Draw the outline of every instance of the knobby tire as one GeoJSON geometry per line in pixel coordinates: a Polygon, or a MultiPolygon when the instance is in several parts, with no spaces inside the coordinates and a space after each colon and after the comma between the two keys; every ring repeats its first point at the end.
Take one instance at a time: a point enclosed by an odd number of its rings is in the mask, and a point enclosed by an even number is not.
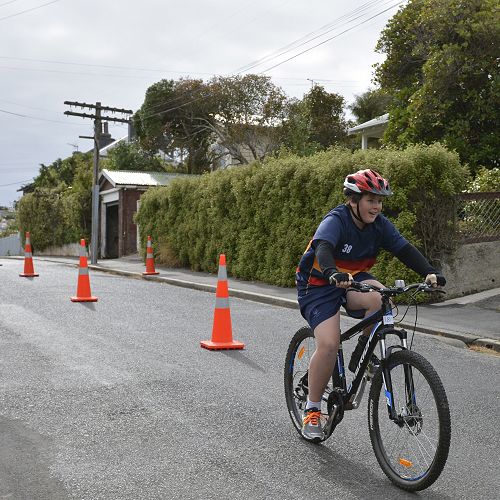
{"type": "Polygon", "coordinates": [[[387,409],[386,396],[383,383],[382,370],[378,370],[373,380],[369,395],[368,406],[368,420],[370,437],[373,449],[380,466],[389,479],[399,487],[408,491],[417,491],[425,489],[435,482],[444,468],[448,455],[451,436],[451,422],[448,401],[443,385],[438,375],[429,362],[418,353],[406,350],[393,352],[387,360],[394,389],[394,399],[398,415],[403,415],[398,424],[390,420],[387,409]],[[411,367],[412,379],[414,383],[414,398],[408,403],[408,384],[404,366],[411,367]],[[391,438],[385,439],[385,433],[391,434],[391,438]],[[404,439],[410,444],[402,444],[404,439]],[[426,405],[426,396],[430,401],[426,405]]]}

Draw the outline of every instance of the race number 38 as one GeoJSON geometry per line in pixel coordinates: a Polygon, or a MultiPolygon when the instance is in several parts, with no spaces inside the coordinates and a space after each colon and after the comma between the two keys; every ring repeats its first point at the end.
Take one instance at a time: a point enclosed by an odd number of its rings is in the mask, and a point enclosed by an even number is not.
{"type": "Polygon", "coordinates": [[[383,324],[386,325],[393,325],[394,323],[394,319],[392,314],[388,314],[383,316],[383,324]]]}

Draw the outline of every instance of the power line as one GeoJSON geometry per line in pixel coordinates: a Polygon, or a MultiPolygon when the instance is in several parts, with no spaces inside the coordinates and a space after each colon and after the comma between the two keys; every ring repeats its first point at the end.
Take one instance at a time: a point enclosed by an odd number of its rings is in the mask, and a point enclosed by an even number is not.
{"type": "Polygon", "coordinates": [[[4,6],[15,2],[19,0],[11,0],[2,4],[0,4],[0,7],[3,7],[4,6]]]}
{"type": "MultiPolygon", "coordinates": [[[[311,34],[315,34],[322,31],[326,28],[331,28],[329,31],[338,27],[338,26],[331,27],[340,20],[347,19],[351,22],[355,19],[348,19],[358,13],[372,6],[376,2],[372,0],[355,9],[349,13],[324,26],[285,46],[298,48],[300,46],[310,42],[317,37],[308,40],[297,46],[297,42],[308,38],[311,34]]],[[[41,62],[66,65],[73,65],[91,67],[97,67],[119,69],[131,69],[139,71],[167,71],[152,69],[128,67],[124,66],[98,65],[60,61],[41,60],[28,58],[16,58],[8,56],[0,56],[0,59],[9,59],[22,60],[34,62],[41,62]]],[[[5,69],[48,72],[79,75],[119,77],[125,77],[122,75],[107,75],[91,73],[73,72],[69,72],[53,70],[22,68],[2,67],[5,69]]],[[[190,97],[195,95],[199,89],[193,89],[168,100],[167,100],[149,107],[151,111],[162,106],[169,105],[173,105],[185,97],[190,97]]],[[[282,55],[289,51],[285,51],[273,56],[273,54],[266,56],[260,60],[243,67],[250,69],[282,55]]],[[[147,118],[166,112],[177,109],[195,101],[190,101],[173,108],[144,116],[147,118]]],[[[278,64],[282,64],[322,44],[318,44],[278,64]]],[[[128,78],[142,78],[135,76],[127,75],[128,78]]],[[[265,72],[276,67],[276,65],[263,71],[265,72]]],[[[350,30],[346,30],[335,36],[338,36],[350,30]]],[[[360,23],[350,29],[352,29],[364,23],[360,23]]],[[[336,37],[333,37],[321,43],[324,43],[336,37]]],[[[376,16],[374,16],[363,22],[366,22],[376,16]]],[[[322,37],[325,33],[318,35],[322,37]]],[[[201,74],[211,74],[209,73],[198,73],[201,74]]],[[[313,80],[320,81],[318,78],[313,80]]]]}
{"type": "Polygon", "coordinates": [[[1,161],[0,166],[15,165],[26,165],[34,163],[31,161],[15,161],[13,162],[2,162],[1,161]]]}
{"type": "MultiPolygon", "coordinates": [[[[402,0],[397,3],[392,5],[386,9],[382,10],[368,18],[341,32],[285,60],[270,67],[259,73],[262,74],[299,56],[344,34],[377,17],[404,2],[406,0],[402,0]]],[[[143,118],[149,118],[168,112],[173,111],[201,99],[203,97],[199,97],[175,107],[144,116],[143,118]]],[[[372,1],[367,3],[343,17],[350,20],[340,26],[350,23],[363,16],[358,16],[353,19],[349,19],[353,14],[359,13],[360,9],[365,9],[378,2],[372,1]]],[[[194,95],[196,90],[191,91],[176,97],[172,100],[168,100],[151,106],[152,109],[165,105],[173,104],[175,100],[177,101],[185,96],[194,95]]],[[[312,41],[311,39],[295,47],[296,48],[312,41]]],[[[334,22],[338,22],[342,17],[335,21],[324,26],[331,26],[334,22]]],[[[331,31],[336,28],[333,28],[328,31],[331,31]]],[[[324,27],[317,31],[321,31],[324,27]]],[[[260,65],[256,63],[255,66],[260,65]]],[[[293,45],[296,42],[292,42],[293,45]]]]}
{"type": "Polygon", "coordinates": [[[369,8],[374,4],[378,4],[378,0],[370,0],[372,1],[365,4],[325,25],[320,28],[309,33],[297,39],[269,54],[255,61],[237,69],[238,74],[246,71],[275,58],[312,41],[317,38],[339,27],[337,23],[344,20],[348,22],[352,21],[351,17],[369,8]]]}
{"type": "Polygon", "coordinates": [[[30,106],[23,104],[3,99],[0,99],[0,102],[4,102],[13,105],[39,111],[43,111],[51,113],[55,113],[59,114],[61,112],[57,111],[54,111],[49,109],[30,106]]]}
{"type": "Polygon", "coordinates": [[[141,80],[152,78],[146,75],[141,76],[137,75],[110,74],[98,73],[89,73],[73,71],[67,71],[50,69],[38,68],[24,68],[20,67],[0,66],[0,68],[9,70],[20,71],[25,71],[40,72],[60,74],[82,76],[122,78],[143,79],[141,80]]]}
{"type": "MultiPolygon", "coordinates": [[[[367,12],[357,15],[355,15],[360,13],[356,10],[351,12],[346,21],[331,28],[332,24],[326,25],[329,29],[320,34],[307,39],[301,43],[292,43],[290,48],[285,47],[285,50],[273,54],[264,58],[245,68],[244,71],[247,71],[268,62],[278,58],[288,53],[312,42],[317,39],[322,37],[328,33],[347,25],[361,18],[368,13],[372,5],[370,5],[367,12]]],[[[319,44],[315,45],[312,49],[345,33],[358,26],[359,24],[344,31],[337,35],[330,38],[319,44]]],[[[377,5],[381,2],[372,2],[372,3],[377,5]]],[[[391,2],[391,0],[389,0],[384,3],[387,4],[391,2]]],[[[365,22],[373,18],[368,18],[365,22]]],[[[304,52],[300,52],[297,56],[304,52]]],[[[283,63],[289,60],[288,58],[283,63]]],[[[339,18],[340,21],[342,18],[339,18]]]]}
{"type": "Polygon", "coordinates": [[[33,179],[34,178],[29,178],[31,179],[16,182],[7,184],[4,184],[0,185],[0,187],[5,187],[10,186],[23,184],[27,182],[31,182],[33,179]]]}
{"type": "Polygon", "coordinates": [[[0,18],[0,21],[10,18],[14,17],[39,9],[57,2],[62,1],[60,0],[53,0],[51,1],[46,3],[23,11],[0,18]]]}
{"type": "Polygon", "coordinates": [[[54,120],[37,117],[8,111],[0,108],[0,112],[7,114],[16,116],[24,118],[26,118],[43,121],[48,122],[67,124],[76,125],[80,126],[81,125],[73,122],[67,122],[58,120],[54,120]]]}
{"type": "Polygon", "coordinates": [[[399,5],[403,3],[406,0],[402,0],[391,6],[381,11],[367,19],[359,23],[354,26],[343,31],[307,49],[270,67],[263,70],[260,74],[264,73],[273,69],[314,49],[348,32],[373,19],[399,5]]]}
{"type": "Polygon", "coordinates": [[[0,169],[3,173],[12,171],[13,167],[17,171],[26,170],[30,171],[34,169],[36,165],[34,166],[35,162],[31,162],[30,166],[23,166],[15,165],[14,163],[11,165],[1,165],[0,163],[0,169]]]}
{"type": "MultiPolygon", "coordinates": [[[[167,71],[165,70],[157,70],[142,68],[130,68],[123,66],[99,65],[94,65],[83,63],[77,63],[58,61],[39,60],[24,58],[16,58],[5,56],[0,56],[0,59],[8,59],[25,60],[35,62],[42,62],[58,64],[73,65],[93,67],[102,67],[118,69],[132,69],[140,71],[167,71]]],[[[261,74],[289,61],[353,29],[365,23],[392,8],[403,2],[398,3],[358,24],[338,34],[283,61],[261,72],[261,74]]],[[[297,46],[297,42],[306,38],[310,35],[323,31],[328,27],[342,19],[349,19],[349,17],[372,5],[374,1],[365,4],[352,12],[341,17],[317,30],[314,31],[298,40],[284,47],[294,46],[296,48],[312,41],[311,39],[297,46]]],[[[171,99],[158,103],[150,107],[150,110],[163,106],[173,105],[186,97],[188,98],[193,97],[200,92],[200,89],[193,89],[171,99]]],[[[182,103],[169,109],[160,111],[156,113],[146,115],[144,118],[148,118],[178,109],[198,100],[203,97],[198,97],[190,101],[182,103]]],[[[0,111],[17,116],[27,118],[58,123],[69,123],[56,120],[45,119],[11,112],[0,109],[0,111]]],[[[251,64],[258,65],[270,60],[271,54],[260,60],[261,62],[257,61],[251,64]]],[[[42,70],[34,71],[44,71],[60,73],[78,74],[80,73],[58,71],[54,70],[42,70]]],[[[60,0],[55,0],[35,8],[40,8],[60,0]]],[[[4,69],[27,70],[24,68],[6,68],[4,69]]],[[[252,65],[247,65],[248,69],[251,69],[252,65]]],[[[90,76],[96,76],[96,74],[90,74],[90,76]]],[[[275,58],[283,54],[278,54],[275,58]]],[[[111,76],[120,76],[118,75],[108,75],[111,76]]],[[[314,79],[316,82],[320,79],[314,79]]],[[[348,23],[353,21],[352,18],[348,23]]],[[[78,124],[70,123],[74,125],[78,124]]]]}
{"type": "MultiPolygon", "coordinates": [[[[127,70],[151,72],[173,73],[178,74],[192,74],[192,72],[177,70],[173,70],[152,68],[148,68],[129,66],[111,65],[95,64],[66,61],[49,60],[29,58],[23,58],[7,56],[0,56],[0,59],[43,63],[63,65],[68,65],[90,67],[127,70]]],[[[212,75],[212,73],[204,72],[198,72],[195,74],[206,75],[212,75]]]]}
{"type": "Polygon", "coordinates": [[[93,111],[93,113],[79,113],[72,111],[65,111],[64,115],[77,116],[84,118],[90,118],[94,120],[94,133],[93,137],[83,137],[93,139],[94,145],[93,162],[92,199],[91,234],[91,264],[97,264],[98,242],[98,225],[99,215],[98,211],[99,203],[99,187],[98,183],[99,163],[99,155],[102,121],[106,122],[110,121],[124,123],[130,123],[130,118],[119,118],[108,116],[103,116],[102,111],[124,115],[132,115],[133,111],[121,108],[102,106],[101,102],[96,102],[96,104],[91,104],[69,101],[64,101],[64,104],[72,107],[76,107],[93,111]]]}
{"type": "MultiPolygon", "coordinates": [[[[352,22],[352,16],[368,9],[377,2],[372,0],[331,22],[282,48],[293,47],[297,48],[306,43],[309,43],[316,38],[325,34],[324,30],[329,28],[329,31],[336,28],[336,24],[341,20],[347,20],[347,22],[352,22]],[[316,33],[323,33],[310,39],[310,35],[316,35],[316,33]],[[297,42],[306,40],[306,41],[297,46],[297,42]]],[[[84,63],[78,63],[62,61],[41,60],[29,58],[16,58],[8,56],[0,56],[0,59],[21,60],[36,62],[43,62],[52,64],[73,65],[92,67],[97,67],[119,69],[131,69],[137,71],[171,71],[169,70],[164,70],[145,68],[139,68],[122,66],[104,65],[95,65],[84,63]]],[[[196,88],[181,95],[176,97],[172,100],[168,100],[154,105],[153,109],[163,105],[173,104],[186,96],[193,96],[196,92],[196,88]]],[[[245,66],[241,68],[250,68],[268,61],[273,58],[278,57],[284,53],[277,54],[273,53],[260,60],[245,66]]],[[[35,69],[34,71],[58,72],[54,70],[35,69]]],[[[4,69],[21,70],[31,70],[24,68],[9,68],[4,67],[4,69]]],[[[54,0],[35,8],[40,8],[59,0],[54,0]]],[[[60,72],[61,73],[80,75],[86,73],[60,72]]],[[[100,76],[121,77],[118,75],[97,75],[100,76]]],[[[304,51],[294,56],[295,58],[308,51],[304,51]]],[[[294,58],[290,58],[280,63],[281,65],[294,58]]],[[[96,76],[96,74],[87,74],[90,76],[96,76]]],[[[130,78],[134,78],[134,76],[127,75],[130,78]]],[[[320,44],[310,48],[311,50],[320,44]]],[[[333,37],[325,41],[323,43],[332,39],[333,37]]],[[[202,74],[211,74],[209,73],[199,73],[202,74]]],[[[182,106],[189,104],[185,103],[182,106]]],[[[274,66],[265,71],[275,67],[274,66]]],[[[352,29],[356,27],[355,25],[352,29]]]]}

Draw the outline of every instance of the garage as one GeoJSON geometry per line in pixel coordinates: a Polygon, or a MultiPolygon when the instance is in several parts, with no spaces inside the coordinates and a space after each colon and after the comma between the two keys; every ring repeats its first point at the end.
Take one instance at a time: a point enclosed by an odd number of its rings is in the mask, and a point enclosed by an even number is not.
{"type": "Polygon", "coordinates": [[[123,256],[137,253],[139,249],[139,240],[138,229],[134,221],[134,216],[140,206],[140,198],[145,191],[153,186],[164,186],[174,179],[181,177],[189,177],[185,174],[177,174],[161,172],[148,172],[116,171],[103,169],[99,176],[100,242],[100,258],[118,258],[123,256]]]}

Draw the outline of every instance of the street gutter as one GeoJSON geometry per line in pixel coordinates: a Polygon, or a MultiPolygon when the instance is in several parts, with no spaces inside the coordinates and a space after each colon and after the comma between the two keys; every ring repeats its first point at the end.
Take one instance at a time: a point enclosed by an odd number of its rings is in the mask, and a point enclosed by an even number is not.
{"type": "MultiPolygon", "coordinates": [[[[474,346],[486,348],[500,353],[500,342],[494,339],[482,338],[471,334],[454,332],[444,329],[436,329],[420,326],[409,323],[399,322],[397,326],[403,328],[425,334],[441,337],[449,338],[463,342],[465,347],[469,347],[474,346]]],[[[159,276],[153,276],[149,275],[145,276],[140,273],[111,269],[96,265],[89,265],[90,268],[98,271],[140,279],[168,284],[213,293],[216,291],[216,286],[197,283],[191,281],[159,276]]],[[[297,301],[280,297],[257,293],[236,289],[229,287],[229,296],[246,300],[298,310],[299,308],[297,301]]],[[[343,310],[340,315],[349,317],[343,310]]],[[[79,267],[76,263],[73,267],[79,267]]]]}
{"type": "MultiPolygon", "coordinates": [[[[452,331],[440,328],[440,329],[424,327],[417,324],[416,329],[413,323],[400,322],[395,324],[399,327],[425,334],[452,339],[462,342],[467,347],[479,347],[489,349],[494,351],[500,354],[500,341],[489,338],[482,338],[476,335],[452,331]]],[[[197,290],[212,293],[216,292],[216,286],[199,283],[192,281],[153,275],[144,275],[138,272],[121,270],[109,268],[102,266],[89,264],[88,267],[93,270],[130,278],[169,284],[175,286],[197,290]]],[[[252,292],[239,289],[229,288],[230,297],[238,298],[255,302],[298,310],[299,309],[297,301],[290,299],[259,293],[252,292]]],[[[38,259],[77,268],[79,267],[79,262],[71,263],[43,257],[38,257],[38,259]]],[[[348,317],[346,313],[341,310],[341,315],[348,317]]],[[[17,257],[21,259],[24,257],[17,257]]]]}

